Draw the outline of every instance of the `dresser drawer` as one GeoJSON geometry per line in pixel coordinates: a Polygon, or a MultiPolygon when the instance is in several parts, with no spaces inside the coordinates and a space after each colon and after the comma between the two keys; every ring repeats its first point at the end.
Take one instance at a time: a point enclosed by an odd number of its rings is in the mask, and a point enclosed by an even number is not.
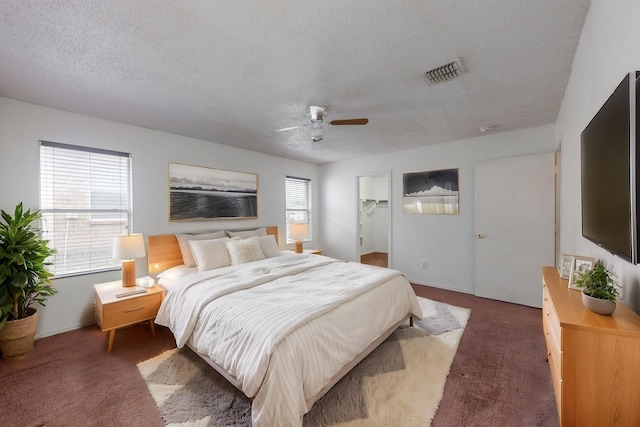
{"type": "Polygon", "coordinates": [[[561,348],[561,333],[559,320],[552,301],[545,286],[543,289],[543,304],[542,308],[543,322],[543,328],[545,336],[545,340],[549,341],[553,341],[554,345],[559,349],[561,348]]]}
{"type": "Polygon", "coordinates": [[[102,322],[101,327],[103,331],[118,327],[125,326],[147,320],[155,317],[160,306],[162,298],[161,294],[153,294],[151,295],[141,296],[111,303],[103,305],[102,319],[98,319],[102,322]]]}
{"type": "MultiPolygon", "coordinates": [[[[544,285],[543,290],[542,322],[549,366],[556,397],[562,396],[562,377],[561,372],[562,364],[561,337],[561,330],[559,320],[554,306],[548,290],[544,285]]],[[[560,399],[556,399],[558,412],[560,413],[561,409],[560,399]]]]}
{"type": "Polygon", "coordinates": [[[561,399],[557,397],[562,395],[562,388],[563,382],[561,376],[561,366],[562,362],[561,357],[562,357],[561,353],[558,348],[548,344],[548,361],[554,389],[555,394],[557,398],[556,399],[557,409],[560,416],[562,408],[561,407],[561,399]]]}

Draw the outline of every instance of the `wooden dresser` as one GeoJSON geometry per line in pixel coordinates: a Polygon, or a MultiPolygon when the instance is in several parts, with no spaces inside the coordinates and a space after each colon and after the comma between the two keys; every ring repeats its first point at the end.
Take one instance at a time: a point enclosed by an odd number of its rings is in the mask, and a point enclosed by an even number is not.
{"type": "Polygon", "coordinates": [[[542,267],[543,283],[543,327],[547,349],[547,354],[556,397],[560,426],[640,426],[640,316],[619,302],[613,315],[600,315],[587,310],[582,304],[580,291],[568,289],[568,280],[560,278],[555,267],[542,267]]]}

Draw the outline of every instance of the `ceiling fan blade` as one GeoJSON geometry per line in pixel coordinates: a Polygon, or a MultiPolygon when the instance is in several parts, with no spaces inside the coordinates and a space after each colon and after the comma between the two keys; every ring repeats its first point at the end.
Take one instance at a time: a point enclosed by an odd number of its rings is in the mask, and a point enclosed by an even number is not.
{"type": "Polygon", "coordinates": [[[283,128],[275,130],[275,132],[282,132],[296,129],[305,127],[308,125],[298,125],[300,126],[295,126],[283,128]]]}
{"type": "Polygon", "coordinates": [[[369,120],[366,118],[359,118],[355,119],[334,120],[329,123],[332,125],[363,125],[367,124],[369,120]]]}

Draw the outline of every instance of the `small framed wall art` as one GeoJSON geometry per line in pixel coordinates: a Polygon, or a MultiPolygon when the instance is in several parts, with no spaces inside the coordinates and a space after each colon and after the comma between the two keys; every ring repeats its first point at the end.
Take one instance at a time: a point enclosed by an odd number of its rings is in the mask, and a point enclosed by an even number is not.
{"type": "Polygon", "coordinates": [[[220,219],[242,219],[257,218],[258,174],[240,172],[174,163],[169,163],[169,221],[220,219]]]}
{"type": "Polygon", "coordinates": [[[459,214],[458,169],[447,169],[445,170],[438,170],[403,174],[403,212],[406,214],[459,214]]]}
{"type": "Polygon", "coordinates": [[[572,266],[568,285],[570,289],[579,289],[575,284],[575,280],[583,274],[594,268],[595,262],[594,258],[578,256],[573,255],[573,259],[572,266]]]}

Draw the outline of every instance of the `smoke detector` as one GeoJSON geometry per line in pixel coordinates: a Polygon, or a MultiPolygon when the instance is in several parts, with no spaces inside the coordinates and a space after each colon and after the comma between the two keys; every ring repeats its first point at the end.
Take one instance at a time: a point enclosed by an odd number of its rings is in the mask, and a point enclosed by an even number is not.
{"type": "Polygon", "coordinates": [[[464,71],[460,58],[455,58],[454,60],[441,65],[431,69],[424,72],[424,77],[427,82],[431,85],[444,82],[451,80],[460,76],[464,71]]]}

